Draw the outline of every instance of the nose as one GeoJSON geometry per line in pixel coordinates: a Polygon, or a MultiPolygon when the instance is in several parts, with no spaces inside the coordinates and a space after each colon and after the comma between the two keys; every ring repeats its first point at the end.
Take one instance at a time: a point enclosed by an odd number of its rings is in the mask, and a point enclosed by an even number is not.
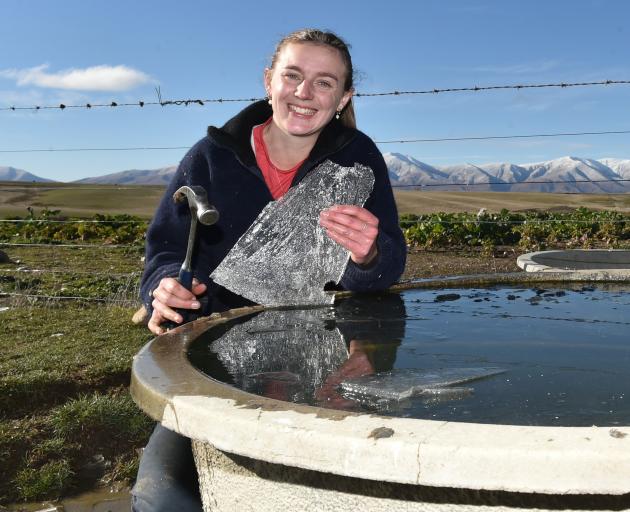
{"type": "Polygon", "coordinates": [[[303,80],[297,87],[295,91],[295,96],[301,99],[307,99],[312,97],[312,91],[311,84],[307,80],[303,80]]]}

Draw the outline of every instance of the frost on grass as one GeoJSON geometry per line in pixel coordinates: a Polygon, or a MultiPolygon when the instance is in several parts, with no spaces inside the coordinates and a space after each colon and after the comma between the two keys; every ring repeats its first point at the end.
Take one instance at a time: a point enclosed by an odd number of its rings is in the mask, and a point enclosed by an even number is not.
{"type": "Polygon", "coordinates": [[[332,303],[334,297],[323,290],[328,282],[339,282],[344,272],[349,256],[347,251],[328,237],[318,221],[320,212],[334,204],[363,205],[371,192],[375,177],[369,167],[357,164],[353,167],[343,167],[327,160],[310,173],[299,185],[292,189],[278,201],[269,203],[211,276],[215,282],[248,299],[263,305],[299,305],[332,303]]]}

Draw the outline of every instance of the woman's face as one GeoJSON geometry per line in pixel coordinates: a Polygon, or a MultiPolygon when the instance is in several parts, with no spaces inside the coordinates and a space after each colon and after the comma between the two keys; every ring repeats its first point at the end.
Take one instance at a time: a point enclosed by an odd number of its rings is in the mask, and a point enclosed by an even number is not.
{"type": "Polygon", "coordinates": [[[347,70],[338,51],[327,46],[308,43],[290,43],[283,48],[277,58],[274,68],[265,70],[265,83],[268,94],[272,100],[274,124],[286,134],[297,136],[318,135],[335,114],[337,110],[341,110],[352,96],[352,91],[343,91],[347,70]]]}

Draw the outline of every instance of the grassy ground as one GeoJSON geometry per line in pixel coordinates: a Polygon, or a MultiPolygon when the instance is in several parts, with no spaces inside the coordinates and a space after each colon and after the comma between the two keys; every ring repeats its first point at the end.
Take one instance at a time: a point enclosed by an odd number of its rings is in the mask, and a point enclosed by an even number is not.
{"type": "Polygon", "coordinates": [[[133,326],[129,320],[136,307],[137,284],[141,267],[140,250],[100,249],[3,247],[13,262],[0,264],[0,290],[16,294],[0,298],[0,317],[3,328],[0,332],[0,495],[0,503],[58,497],[100,484],[133,479],[137,468],[137,449],[144,445],[152,424],[134,405],[127,391],[132,357],[150,337],[146,328],[133,326]],[[89,299],[106,298],[106,302],[32,298],[43,295],[51,297],[76,296],[89,299]]]}

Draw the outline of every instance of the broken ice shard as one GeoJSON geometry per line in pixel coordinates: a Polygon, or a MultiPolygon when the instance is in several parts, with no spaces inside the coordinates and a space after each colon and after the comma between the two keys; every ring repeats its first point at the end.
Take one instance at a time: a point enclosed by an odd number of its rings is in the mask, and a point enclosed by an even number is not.
{"type": "Polygon", "coordinates": [[[324,291],[324,286],[330,282],[337,283],[342,277],[349,258],[348,251],[329,238],[319,223],[319,215],[321,211],[336,204],[363,205],[371,193],[375,177],[369,167],[357,164],[353,167],[343,167],[327,160],[314,169],[300,184],[290,190],[279,200],[268,204],[254,222],[210,276],[215,282],[244,297],[257,303],[271,306],[288,305],[328,304],[333,302],[333,295],[324,291]]]}
{"type": "Polygon", "coordinates": [[[416,396],[456,396],[472,392],[471,388],[450,387],[459,384],[506,372],[502,368],[483,367],[481,368],[452,368],[425,370],[421,369],[402,369],[346,380],[340,386],[345,396],[355,398],[370,397],[382,400],[402,400],[416,396]]]}

